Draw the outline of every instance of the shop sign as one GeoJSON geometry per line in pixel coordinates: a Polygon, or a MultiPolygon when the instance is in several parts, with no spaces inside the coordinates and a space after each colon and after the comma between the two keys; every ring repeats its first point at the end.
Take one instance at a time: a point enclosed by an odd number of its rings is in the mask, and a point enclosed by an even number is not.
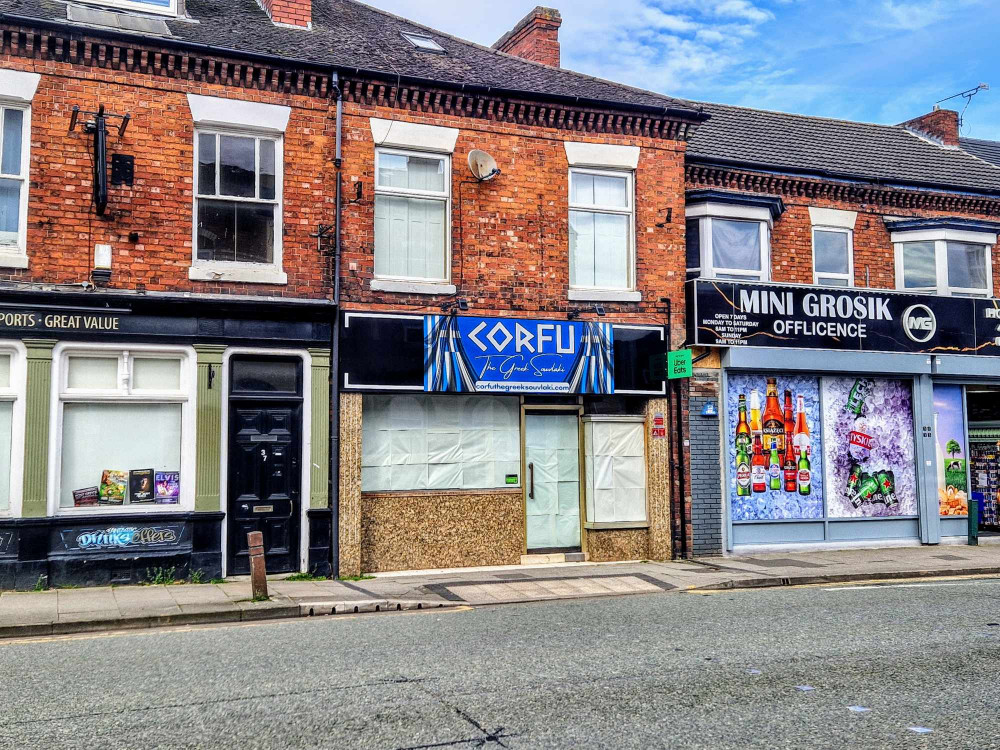
{"type": "Polygon", "coordinates": [[[95,552],[117,551],[151,550],[181,546],[184,542],[186,523],[163,523],[148,525],[117,525],[97,527],[77,527],[61,529],[59,533],[64,547],[68,551],[95,552]]]}
{"type": "Polygon", "coordinates": [[[673,379],[690,378],[692,375],[692,353],[690,349],[683,349],[669,352],[667,356],[667,362],[668,366],[667,370],[668,378],[673,379]]]}
{"type": "Polygon", "coordinates": [[[699,279],[689,282],[689,339],[695,346],[742,346],[885,352],[984,355],[1000,356],[1000,300],[920,295],[881,290],[832,289],[823,287],[760,284],[699,279]]]}
{"type": "Polygon", "coordinates": [[[451,392],[601,394],[614,394],[613,328],[610,323],[432,315],[424,317],[424,390],[430,392],[451,392]]]}

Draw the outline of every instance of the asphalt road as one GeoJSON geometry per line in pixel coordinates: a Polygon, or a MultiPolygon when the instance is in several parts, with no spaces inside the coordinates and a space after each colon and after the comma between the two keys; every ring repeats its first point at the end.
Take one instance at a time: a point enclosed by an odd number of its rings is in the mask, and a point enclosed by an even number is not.
{"type": "Polygon", "coordinates": [[[0,643],[0,748],[639,748],[1000,748],[1000,579],[843,589],[777,589],[706,595],[672,593],[426,613],[402,613],[0,643]]]}

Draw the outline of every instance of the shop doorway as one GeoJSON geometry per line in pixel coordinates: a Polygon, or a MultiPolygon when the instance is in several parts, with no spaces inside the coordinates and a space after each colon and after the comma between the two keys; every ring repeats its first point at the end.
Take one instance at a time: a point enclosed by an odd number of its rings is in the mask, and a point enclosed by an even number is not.
{"type": "Polygon", "coordinates": [[[234,575],[248,574],[250,569],[247,534],[254,531],[262,532],[268,574],[298,571],[300,564],[300,543],[302,411],[302,362],[296,358],[262,358],[241,356],[230,359],[230,383],[228,469],[228,574],[234,575]]]}
{"type": "MultiPolygon", "coordinates": [[[[978,514],[979,534],[994,535],[1000,534],[1000,388],[968,385],[966,389],[966,405],[968,425],[968,475],[971,500],[975,501],[978,514]]],[[[957,463],[951,455],[945,455],[946,470],[957,470],[957,463]]]]}
{"type": "Polygon", "coordinates": [[[527,550],[529,554],[581,551],[581,529],[580,494],[581,482],[579,410],[571,411],[527,411],[525,415],[525,501],[527,550]]]}

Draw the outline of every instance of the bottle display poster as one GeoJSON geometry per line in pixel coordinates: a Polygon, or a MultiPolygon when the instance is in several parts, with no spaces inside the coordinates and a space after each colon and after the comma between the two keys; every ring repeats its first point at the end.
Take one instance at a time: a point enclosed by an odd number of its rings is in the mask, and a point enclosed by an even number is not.
{"type": "Polygon", "coordinates": [[[916,486],[911,386],[907,381],[885,379],[824,377],[822,381],[824,454],[826,469],[827,515],[834,518],[915,516],[918,512],[916,486]]]}
{"type": "Polygon", "coordinates": [[[815,377],[733,373],[728,379],[725,440],[729,477],[729,500],[732,521],[796,519],[818,519],[823,517],[824,483],[822,433],[820,426],[820,379],[815,377]]]}
{"type": "Polygon", "coordinates": [[[965,413],[961,385],[934,385],[933,394],[937,482],[940,516],[968,516],[967,455],[965,444],[965,413]]]}

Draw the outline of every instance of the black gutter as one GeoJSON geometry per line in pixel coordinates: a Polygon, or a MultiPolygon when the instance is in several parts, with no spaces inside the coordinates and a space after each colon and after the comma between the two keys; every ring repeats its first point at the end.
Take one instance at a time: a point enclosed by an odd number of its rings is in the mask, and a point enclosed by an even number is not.
{"type": "Polygon", "coordinates": [[[402,82],[453,88],[459,91],[506,96],[514,96],[596,108],[633,110],[649,114],[704,122],[711,116],[702,110],[671,106],[658,106],[570,96],[447,81],[352,66],[319,63],[298,58],[266,54],[166,37],[148,36],[29,17],[0,12],[0,22],[5,22],[68,31],[81,35],[90,35],[132,41],[140,41],[146,44],[186,50],[196,50],[216,55],[241,58],[286,66],[295,65],[326,73],[350,73],[363,76],[382,77],[390,76],[402,82]]]}
{"type": "Polygon", "coordinates": [[[929,182],[891,177],[880,177],[822,169],[799,168],[794,170],[771,164],[719,157],[704,157],[692,156],[689,151],[685,163],[704,166],[733,167],[768,172],[777,175],[815,177],[865,183],[875,186],[930,189],[972,196],[1000,197],[1000,175],[998,175],[997,191],[993,192],[989,190],[965,187],[945,183],[929,182]]]}

